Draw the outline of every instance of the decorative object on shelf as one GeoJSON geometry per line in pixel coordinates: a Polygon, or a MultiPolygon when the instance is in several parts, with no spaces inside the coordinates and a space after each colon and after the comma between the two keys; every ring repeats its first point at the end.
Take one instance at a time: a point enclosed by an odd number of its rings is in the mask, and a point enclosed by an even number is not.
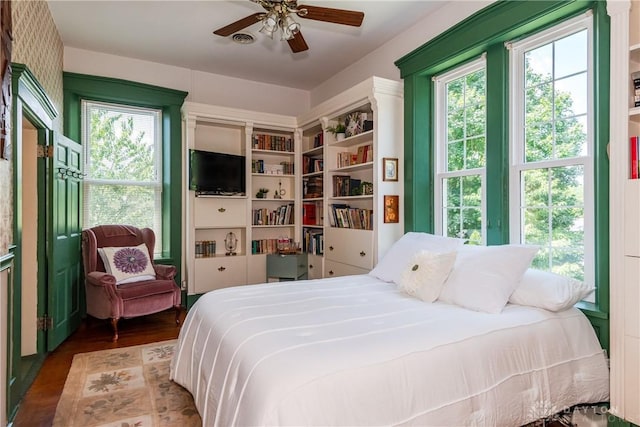
{"type": "Polygon", "coordinates": [[[294,15],[303,18],[357,27],[361,26],[364,16],[364,12],[305,5],[297,6],[297,0],[282,1],[278,0],[251,0],[262,6],[266,12],[260,12],[250,15],[214,31],[214,34],[225,37],[229,36],[258,22],[262,22],[261,32],[273,39],[273,35],[279,30],[281,31],[281,40],[287,41],[293,53],[297,53],[308,50],[308,46],[300,31],[300,24],[294,20],[294,15]]]}
{"type": "Polygon", "coordinates": [[[366,119],[368,118],[368,112],[354,112],[348,114],[345,122],[346,132],[346,137],[354,136],[359,134],[373,129],[373,122],[366,119]]]}
{"type": "Polygon", "coordinates": [[[383,158],[383,181],[398,181],[398,158],[383,158]]]}
{"type": "Polygon", "coordinates": [[[384,195],[384,223],[399,223],[399,195],[384,195]]]}
{"type": "Polygon", "coordinates": [[[360,194],[363,195],[373,195],[373,183],[364,181],[360,183],[360,194]]]}
{"type": "Polygon", "coordinates": [[[229,232],[226,236],[224,241],[225,243],[225,247],[226,251],[225,255],[229,256],[232,255],[236,255],[237,242],[237,238],[233,232],[229,232]]]}
{"type": "Polygon", "coordinates": [[[333,133],[337,141],[340,141],[346,138],[345,137],[346,128],[342,121],[338,121],[336,125],[328,127],[326,130],[331,133],[333,133]]]}
{"type": "Polygon", "coordinates": [[[264,188],[260,188],[256,194],[256,198],[262,198],[260,199],[266,198],[266,196],[269,191],[269,189],[264,188]]]}
{"type": "Polygon", "coordinates": [[[282,189],[282,185],[281,181],[279,181],[278,186],[279,187],[277,191],[276,189],[274,196],[274,199],[282,199],[282,196],[286,194],[286,190],[282,189]]]}

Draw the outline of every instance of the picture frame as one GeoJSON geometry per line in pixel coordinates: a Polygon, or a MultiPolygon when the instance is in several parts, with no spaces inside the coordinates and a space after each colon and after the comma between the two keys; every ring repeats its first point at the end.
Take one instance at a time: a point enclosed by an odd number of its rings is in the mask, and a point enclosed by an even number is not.
{"type": "Polygon", "coordinates": [[[383,168],[382,173],[383,171],[383,181],[398,181],[398,158],[383,158],[383,168]]]}
{"type": "Polygon", "coordinates": [[[399,195],[384,195],[384,223],[399,223],[399,195]]]}

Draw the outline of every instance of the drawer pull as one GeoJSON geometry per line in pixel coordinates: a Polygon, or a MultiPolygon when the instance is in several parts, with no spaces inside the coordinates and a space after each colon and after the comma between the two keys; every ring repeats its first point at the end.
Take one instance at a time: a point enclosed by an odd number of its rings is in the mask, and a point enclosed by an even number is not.
{"type": "Polygon", "coordinates": [[[330,270],[329,273],[329,275],[334,275],[334,274],[333,270],[330,270]]]}
{"type": "Polygon", "coordinates": [[[363,257],[367,254],[363,251],[361,251],[360,254],[361,257],[363,257]]]}
{"type": "Polygon", "coordinates": [[[332,247],[331,245],[329,248],[330,251],[333,251],[334,249],[333,245],[332,247]]]}
{"type": "Polygon", "coordinates": [[[226,270],[226,268],[222,266],[221,265],[218,269],[218,271],[222,272],[226,270]]]}
{"type": "Polygon", "coordinates": [[[313,267],[313,265],[311,264],[309,264],[309,268],[312,269],[313,267]]]}
{"type": "Polygon", "coordinates": [[[221,213],[223,213],[227,210],[225,208],[221,207],[219,209],[218,207],[218,211],[221,213]]]}

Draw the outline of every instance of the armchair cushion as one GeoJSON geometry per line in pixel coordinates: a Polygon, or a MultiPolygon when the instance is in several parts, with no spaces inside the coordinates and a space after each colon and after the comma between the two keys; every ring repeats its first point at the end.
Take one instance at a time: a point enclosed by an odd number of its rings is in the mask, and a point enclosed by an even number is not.
{"type": "Polygon", "coordinates": [[[106,247],[98,248],[98,252],[102,259],[107,273],[115,277],[116,285],[119,285],[146,280],[152,280],[156,278],[156,274],[150,259],[147,247],[144,243],[137,246],[113,247],[106,247]]]}

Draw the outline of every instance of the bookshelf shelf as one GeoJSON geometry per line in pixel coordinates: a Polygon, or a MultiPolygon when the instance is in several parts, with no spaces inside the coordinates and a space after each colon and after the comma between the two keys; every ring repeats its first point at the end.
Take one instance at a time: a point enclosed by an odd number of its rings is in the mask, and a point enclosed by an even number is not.
{"type": "Polygon", "coordinates": [[[259,173],[253,173],[250,175],[254,176],[265,177],[269,177],[278,178],[276,177],[285,178],[292,178],[296,176],[292,174],[279,174],[259,173]]]}
{"type": "Polygon", "coordinates": [[[371,131],[367,131],[344,139],[340,141],[331,142],[329,145],[333,147],[349,147],[363,143],[372,140],[374,131],[372,129],[371,131]]]}
{"type": "Polygon", "coordinates": [[[252,149],[251,151],[254,155],[259,154],[273,155],[282,156],[282,155],[291,156],[295,155],[295,153],[290,151],[269,150],[265,149],[252,149]]]}
{"type": "Polygon", "coordinates": [[[629,112],[630,120],[638,122],[640,122],[640,107],[636,107],[634,108],[630,108],[629,112]]]}
{"type": "Polygon", "coordinates": [[[374,196],[372,195],[359,195],[357,196],[333,196],[329,197],[329,199],[334,200],[369,200],[374,198],[374,196]]]}
{"type": "Polygon", "coordinates": [[[287,228],[294,227],[297,225],[295,224],[283,224],[279,225],[252,225],[253,228],[266,228],[264,229],[273,228],[287,228]]]}
{"type": "Polygon", "coordinates": [[[301,175],[304,177],[306,177],[321,176],[323,173],[323,171],[319,171],[317,172],[313,172],[301,175]]]}
{"type": "Polygon", "coordinates": [[[323,152],[323,146],[319,146],[302,152],[302,155],[313,157],[311,156],[318,156],[318,157],[322,156],[323,152]]]}
{"type": "Polygon", "coordinates": [[[363,163],[332,169],[331,168],[330,172],[335,173],[350,172],[369,169],[373,166],[373,162],[365,162],[367,163],[363,163]]]}

